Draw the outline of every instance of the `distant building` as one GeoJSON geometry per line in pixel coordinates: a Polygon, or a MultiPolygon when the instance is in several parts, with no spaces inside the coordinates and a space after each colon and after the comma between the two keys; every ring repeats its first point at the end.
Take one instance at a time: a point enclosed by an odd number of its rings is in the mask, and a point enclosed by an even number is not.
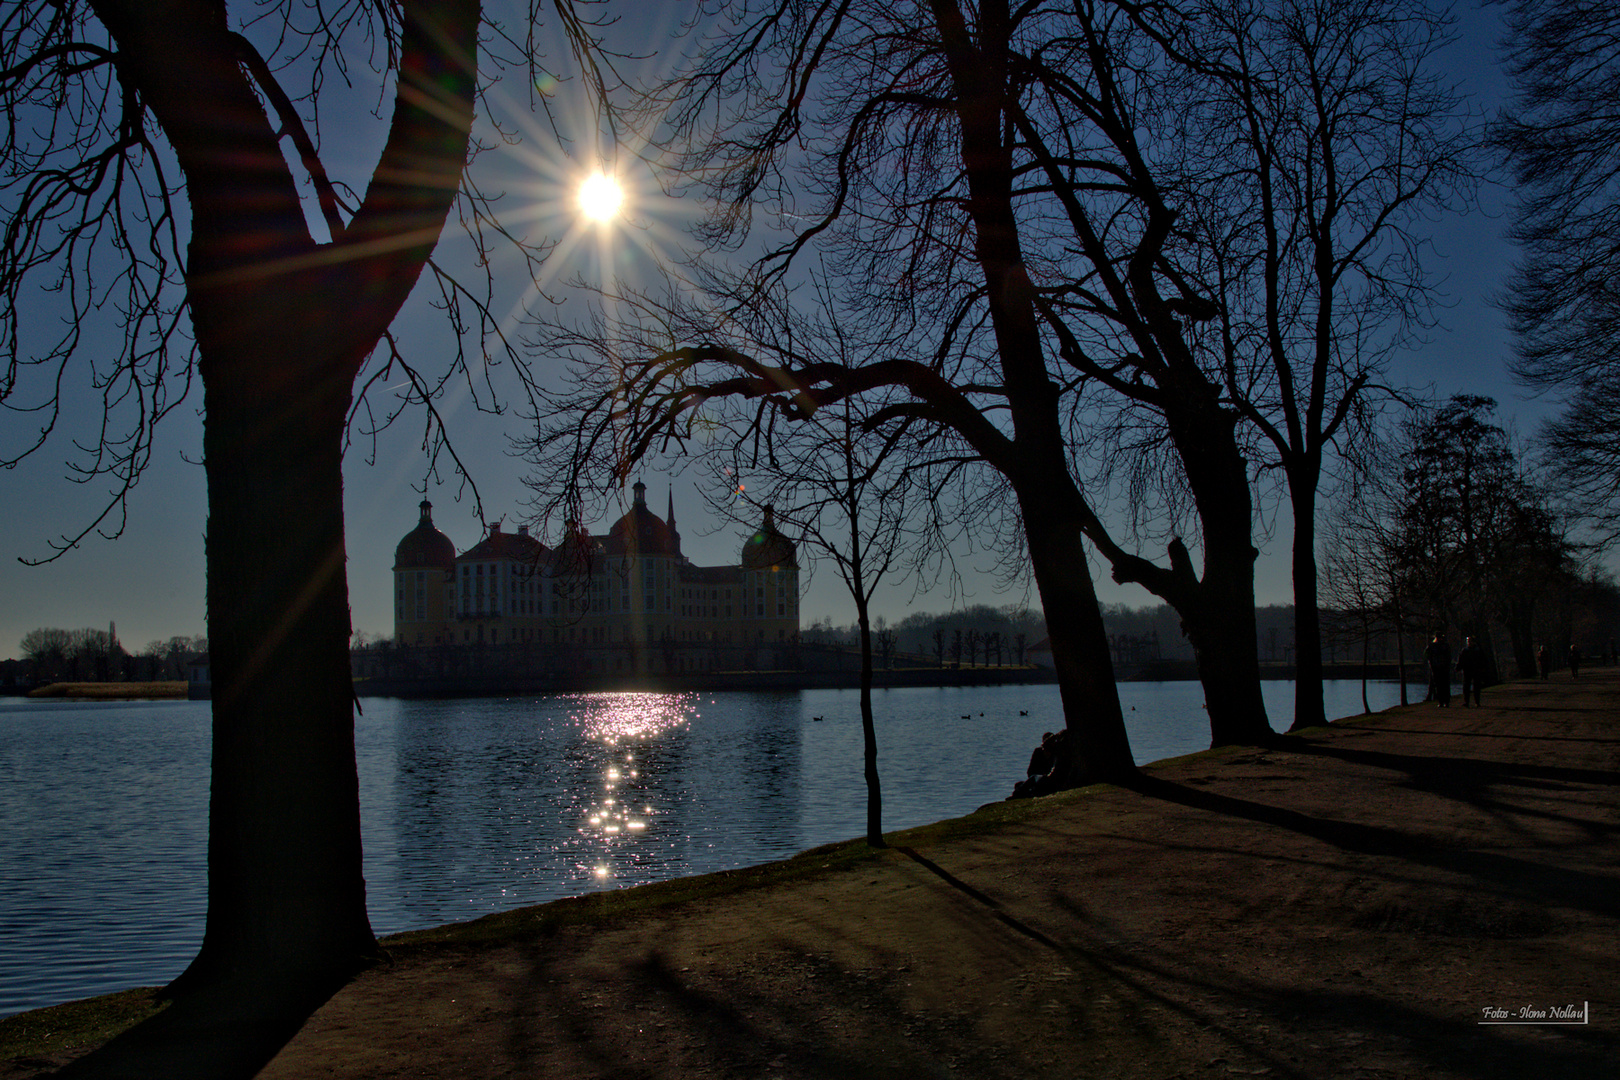
{"type": "Polygon", "coordinates": [[[653,673],[773,666],[781,650],[797,643],[799,630],[798,565],[795,545],[777,530],[771,508],[766,508],[761,526],[744,544],[736,566],[700,567],[682,555],[671,496],[666,520],[645,505],[645,485],[637,482],[632,507],[601,536],[592,536],[571,522],[557,548],[546,547],[523,527],[509,534],[497,522],[477,545],[458,555],[451,540],[433,525],[430,502],[422,501],[420,523],[398,543],[395,556],[395,645],[414,649],[484,646],[529,646],[515,652],[526,666],[558,671],[653,673]]]}

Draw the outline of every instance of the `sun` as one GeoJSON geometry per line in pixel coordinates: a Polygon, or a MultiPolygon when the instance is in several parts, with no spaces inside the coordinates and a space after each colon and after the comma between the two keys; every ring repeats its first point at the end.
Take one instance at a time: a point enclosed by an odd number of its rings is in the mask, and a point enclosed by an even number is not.
{"type": "Polygon", "coordinates": [[[599,171],[587,178],[580,187],[578,199],[581,212],[591,221],[604,224],[619,214],[623,201],[623,191],[615,179],[599,171]]]}

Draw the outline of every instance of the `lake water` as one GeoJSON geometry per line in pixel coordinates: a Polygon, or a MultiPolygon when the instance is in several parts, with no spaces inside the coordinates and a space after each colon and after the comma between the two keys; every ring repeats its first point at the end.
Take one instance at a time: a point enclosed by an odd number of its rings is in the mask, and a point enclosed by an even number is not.
{"type": "MultiPolygon", "coordinates": [[[[858,697],[854,690],[775,693],[644,694],[608,693],[443,701],[365,700],[356,728],[369,911],[378,934],[427,927],[584,892],[773,861],[817,845],[865,835],[865,804],[858,697]]],[[[0,1015],[134,986],[162,984],[181,972],[200,944],[205,908],[209,730],[208,703],[67,703],[0,699],[0,1015]]],[[[958,816],[1007,795],[1040,735],[1061,723],[1055,686],[881,689],[875,695],[886,832],[958,816]]],[[[1121,684],[1135,759],[1143,763],[1207,748],[1208,732],[1197,682],[1121,684]]],[[[1328,683],[1329,717],[1361,713],[1359,682],[1328,683]]],[[[1292,683],[1264,684],[1272,724],[1285,729],[1292,716],[1292,683]]],[[[1396,683],[1369,685],[1374,710],[1398,702],[1396,683]]]]}

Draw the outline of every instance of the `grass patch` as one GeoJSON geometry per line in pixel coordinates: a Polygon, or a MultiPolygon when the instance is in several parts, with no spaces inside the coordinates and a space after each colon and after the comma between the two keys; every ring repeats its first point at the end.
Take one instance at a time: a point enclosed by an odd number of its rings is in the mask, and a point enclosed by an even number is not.
{"type": "Polygon", "coordinates": [[[388,951],[400,956],[418,949],[497,946],[546,934],[568,925],[595,924],[688,903],[716,898],[747,890],[782,885],[828,872],[852,867],[882,856],[860,839],[814,848],[782,861],[571,897],[506,912],[493,913],[475,920],[389,936],[381,942],[388,951]]]}
{"type": "MultiPolygon", "coordinates": [[[[382,940],[383,947],[400,959],[418,949],[491,947],[530,939],[570,925],[595,924],[756,889],[784,886],[825,874],[852,869],[886,857],[885,850],[869,848],[863,838],[813,848],[777,862],[565,898],[530,907],[487,915],[475,920],[393,935],[382,940]]],[[[1082,788],[1041,798],[991,803],[965,816],[884,835],[891,847],[927,848],[966,838],[990,835],[1028,820],[1085,794],[1090,789],[1082,788]]]]}
{"type": "Polygon", "coordinates": [[[184,681],[161,681],[157,682],[57,682],[29,691],[30,698],[61,698],[77,700],[186,700],[188,684],[184,681]]]}
{"type": "Polygon", "coordinates": [[[79,1047],[99,1045],[160,1011],[165,1006],[157,1000],[157,988],[142,988],[115,993],[30,1011],[0,1020],[0,1061],[12,1061],[57,1053],[79,1047]]]}

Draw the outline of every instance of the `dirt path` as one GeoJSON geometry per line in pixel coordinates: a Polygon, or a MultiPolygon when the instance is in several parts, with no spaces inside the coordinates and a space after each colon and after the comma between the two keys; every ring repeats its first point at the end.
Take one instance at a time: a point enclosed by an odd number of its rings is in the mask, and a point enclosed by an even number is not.
{"type": "Polygon", "coordinates": [[[1416,706],[1334,726],[1285,749],[1223,751],[1154,767],[1136,789],[1100,788],[1040,799],[1037,811],[993,830],[941,831],[868,860],[794,882],[526,936],[498,946],[406,948],[393,965],[367,972],[320,1009],[260,1075],[268,1080],[322,1077],[814,1078],[1343,1077],[1615,1077],[1620,1044],[1620,671],[1602,668],[1587,676],[1493,688],[1484,708],[1416,706]],[[1481,1025],[1487,1007],[1544,1009],[1588,1003],[1589,1024],[1481,1025]]]}

